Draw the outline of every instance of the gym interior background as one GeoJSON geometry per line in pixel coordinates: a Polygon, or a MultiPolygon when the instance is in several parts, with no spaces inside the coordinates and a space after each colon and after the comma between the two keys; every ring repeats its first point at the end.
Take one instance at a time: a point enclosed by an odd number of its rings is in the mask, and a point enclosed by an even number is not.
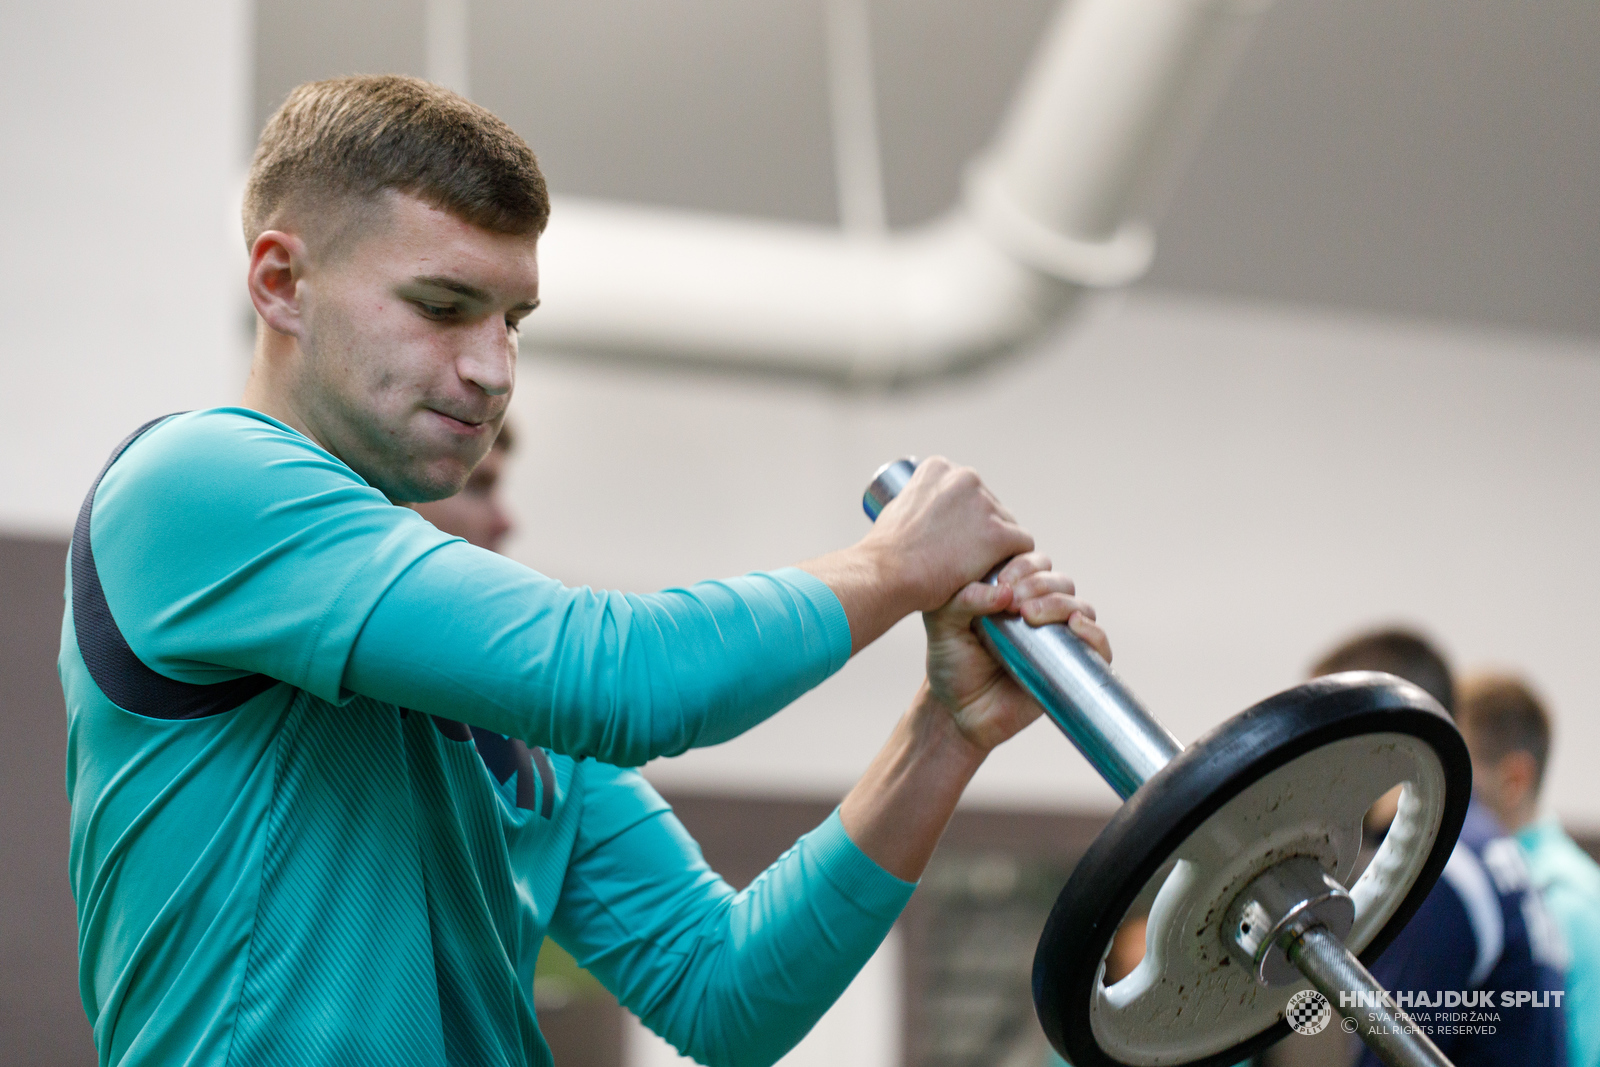
{"type": "MultiPolygon", "coordinates": [[[[1155,266],[1140,284],[1098,297],[999,365],[948,381],[889,391],[712,373],[548,351],[526,352],[513,412],[524,442],[511,467],[517,558],[567,582],[642,590],[801,559],[859,536],[861,486],[884,459],[939,451],[975,465],[1102,611],[1123,676],[1185,743],[1262,696],[1294,683],[1320,649],[1371,621],[1407,621],[1435,635],[1460,665],[1507,664],[1526,670],[1551,700],[1559,729],[1546,803],[1584,841],[1600,836],[1600,794],[1587,783],[1581,753],[1600,747],[1600,683],[1592,670],[1600,553],[1600,8],[1588,0],[1279,0],[1268,12],[1160,218],[1155,266]]],[[[65,876],[64,728],[54,666],[64,547],[81,495],[114,442],[153,414],[233,401],[244,381],[251,325],[235,205],[258,126],[296,82],[356,70],[429,73],[424,0],[171,0],[154,6],[64,1],[9,10],[3,44],[4,138],[5,417],[0,426],[0,855],[0,1063],[43,1066],[94,1062],[76,988],[73,911],[65,876]]],[[[528,137],[558,193],[830,225],[837,221],[822,0],[469,0],[461,8],[469,92],[528,137]]],[[[1043,908],[1115,798],[1067,744],[1042,724],[987,765],[898,933],[791,1063],[1033,1065],[1041,1051],[1024,979],[1043,908]]],[[[826,811],[868,760],[919,678],[920,635],[911,621],[785,714],[737,741],[649,768],[730,879],[745,881],[826,811]]],[[[962,166],[986,143],[1054,6],[1051,0],[869,0],[887,221],[900,228],[931,218],[957,199],[962,166]]],[[[562,1065],[670,1062],[576,975],[554,970],[539,998],[562,1065]]],[[[1341,1050],[1287,1042],[1279,1062],[1335,1062],[1341,1050]]]]}

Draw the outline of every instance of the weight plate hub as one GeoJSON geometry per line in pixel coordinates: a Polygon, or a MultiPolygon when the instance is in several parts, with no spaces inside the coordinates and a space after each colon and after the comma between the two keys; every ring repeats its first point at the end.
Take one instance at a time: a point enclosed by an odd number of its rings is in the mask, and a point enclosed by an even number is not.
{"type": "Polygon", "coordinates": [[[1415,912],[1444,867],[1464,819],[1471,789],[1470,763],[1464,743],[1447,715],[1421,690],[1390,675],[1355,672],[1323,678],[1281,693],[1239,714],[1185,750],[1130,796],[1081,860],[1057,900],[1039,943],[1033,970],[1034,1006],[1053,1047],[1078,1067],[1159,1067],[1233,1064],[1288,1034],[1281,1014],[1289,996],[1309,983],[1265,988],[1227,952],[1222,926],[1234,896],[1267,868],[1298,855],[1314,858],[1343,885],[1349,885],[1361,843],[1361,820],[1371,803],[1395,784],[1405,785],[1399,813],[1377,854],[1350,891],[1356,916],[1346,944],[1369,964],[1415,912]],[[1121,922],[1142,901],[1150,904],[1146,958],[1134,972],[1109,988],[1102,981],[1105,954],[1121,922]]]}

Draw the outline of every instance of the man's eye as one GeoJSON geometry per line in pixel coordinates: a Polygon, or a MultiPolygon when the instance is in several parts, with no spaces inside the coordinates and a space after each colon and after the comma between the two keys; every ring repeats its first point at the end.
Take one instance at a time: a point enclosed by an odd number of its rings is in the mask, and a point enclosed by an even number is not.
{"type": "Polygon", "coordinates": [[[520,334],[520,319],[515,319],[507,317],[505,321],[507,326],[511,333],[516,334],[520,334]]]}
{"type": "Polygon", "coordinates": [[[451,305],[441,305],[433,304],[422,301],[414,301],[415,305],[428,317],[436,319],[444,319],[453,316],[457,309],[451,305]]]}

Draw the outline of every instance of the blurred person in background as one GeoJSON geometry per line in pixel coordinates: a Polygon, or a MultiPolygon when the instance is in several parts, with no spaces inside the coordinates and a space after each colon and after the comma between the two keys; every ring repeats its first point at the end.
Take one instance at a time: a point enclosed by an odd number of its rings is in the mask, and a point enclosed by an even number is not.
{"type": "MultiPolygon", "coordinates": [[[[1520,847],[1507,835],[1490,808],[1475,796],[1448,864],[1414,917],[1369,968],[1378,982],[1395,994],[1495,990],[1494,1033],[1443,1033],[1427,1007],[1412,1008],[1411,1014],[1456,1067],[1558,1065],[1568,1063],[1562,1007],[1501,1007],[1499,991],[1559,991],[1564,952],[1535,892],[1520,847]]],[[[1358,670],[1381,671],[1411,682],[1430,694],[1453,718],[1456,714],[1455,684],[1448,662],[1425,638],[1403,629],[1380,629],[1354,636],[1325,655],[1311,670],[1313,677],[1358,670]]],[[[1397,792],[1379,799],[1368,822],[1386,829],[1394,815],[1397,792]]],[[[1379,1067],[1372,1049],[1362,1048],[1360,1067],[1379,1067]]]]}
{"type": "Polygon", "coordinates": [[[1513,674],[1483,673],[1464,680],[1459,693],[1459,724],[1472,756],[1475,792],[1523,849],[1533,881],[1564,942],[1567,954],[1565,1009],[1570,1067],[1600,1067],[1600,866],[1577,845],[1554,818],[1538,819],[1539,798],[1551,749],[1552,725],[1545,707],[1527,683],[1513,674]]]}
{"type": "MultiPolygon", "coordinates": [[[[1446,661],[1427,641],[1416,634],[1400,630],[1373,631],[1348,641],[1327,654],[1310,671],[1312,677],[1352,670],[1370,670],[1391,674],[1409,681],[1431,696],[1448,712],[1454,715],[1454,685],[1452,673],[1446,661]]],[[[1365,819],[1366,837],[1380,842],[1395,817],[1401,789],[1397,786],[1386,793],[1373,804],[1365,819]]]]}
{"type": "Polygon", "coordinates": [[[460,537],[477,547],[497,553],[513,529],[513,522],[500,493],[506,459],[515,446],[515,436],[510,423],[506,421],[501,427],[490,450],[470,474],[465,485],[458,493],[443,499],[409,505],[442,532],[460,537]]]}

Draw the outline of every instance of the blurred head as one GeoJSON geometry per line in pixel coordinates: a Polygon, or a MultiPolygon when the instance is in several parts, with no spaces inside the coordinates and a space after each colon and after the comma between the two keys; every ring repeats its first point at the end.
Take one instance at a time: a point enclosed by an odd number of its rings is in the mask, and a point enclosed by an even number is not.
{"type": "Polygon", "coordinates": [[[1514,675],[1485,673],[1469,677],[1460,686],[1458,720],[1472,758],[1475,793],[1495,813],[1507,831],[1517,830],[1535,817],[1550,749],[1552,723],[1542,703],[1526,682],[1514,675]]]}
{"type": "MultiPolygon", "coordinates": [[[[1310,676],[1317,677],[1347,671],[1378,671],[1394,675],[1422,688],[1454,717],[1456,704],[1453,675],[1445,658],[1429,641],[1414,632],[1398,628],[1385,628],[1358,634],[1326,653],[1311,669],[1310,676]]],[[[1396,815],[1401,787],[1395,787],[1376,800],[1367,814],[1366,825],[1369,834],[1380,835],[1386,831],[1396,815]]]]}
{"type": "Polygon", "coordinates": [[[432,501],[457,493],[496,439],[514,383],[517,323],[538,305],[536,244],[548,216],[548,196],[534,157],[523,140],[490,113],[453,93],[410,77],[360,75],[297,87],[267,125],[253,159],[242,219],[250,252],[249,289],[262,323],[245,402],[304,431],[395,501],[432,501]]]}
{"type": "Polygon", "coordinates": [[[1430,642],[1412,631],[1396,628],[1388,628],[1363,633],[1349,639],[1329,652],[1312,667],[1310,674],[1315,677],[1346,671],[1378,671],[1391,674],[1417,685],[1431,696],[1451,715],[1455,715],[1455,692],[1452,673],[1446,660],[1430,642]]]}
{"type": "Polygon", "coordinates": [[[491,450],[472,472],[461,491],[444,499],[411,506],[442,532],[461,537],[473,545],[496,552],[514,527],[503,501],[501,491],[504,463],[514,444],[510,423],[502,426],[491,450]]]}

